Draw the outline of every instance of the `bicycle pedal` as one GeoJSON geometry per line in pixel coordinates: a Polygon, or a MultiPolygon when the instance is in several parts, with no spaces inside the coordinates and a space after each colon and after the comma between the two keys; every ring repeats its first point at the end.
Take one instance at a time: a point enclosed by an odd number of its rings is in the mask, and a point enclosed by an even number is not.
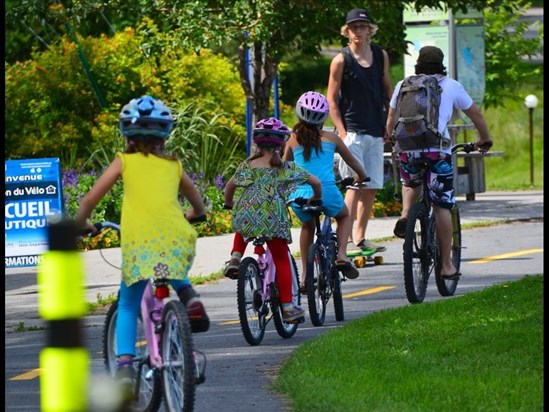
{"type": "Polygon", "coordinates": [[[193,358],[195,366],[195,384],[202,384],[205,380],[206,358],[205,354],[201,351],[193,350],[193,358]]]}
{"type": "Polygon", "coordinates": [[[303,315],[302,317],[291,320],[286,320],[283,322],[290,324],[298,324],[303,323],[305,322],[305,318],[303,315]]]}

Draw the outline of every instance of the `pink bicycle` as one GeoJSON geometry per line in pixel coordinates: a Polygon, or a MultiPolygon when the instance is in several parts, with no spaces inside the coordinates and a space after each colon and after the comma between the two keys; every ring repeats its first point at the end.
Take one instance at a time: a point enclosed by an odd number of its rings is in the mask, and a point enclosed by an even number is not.
{"type": "MultiPolygon", "coordinates": [[[[266,240],[262,237],[253,239],[255,257],[249,256],[244,258],[240,265],[237,283],[237,300],[239,317],[242,331],[247,342],[253,346],[260,344],[263,339],[268,322],[273,318],[276,330],[281,338],[289,338],[294,335],[298,327],[298,323],[304,322],[304,316],[296,322],[289,323],[283,320],[281,304],[276,283],[276,271],[271,252],[266,246],[266,240]]],[[[288,249],[292,274],[292,289],[293,305],[300,306],[299,279],[295,260],[288,249]]]]}
{"type": "MultiPolygon", "coordinates": [[[[131,410],[145,412],[158,411],[163,398],[169,411],[182,411],[189,412],[194,410],[195,394],[195,386],[205,381],[206,358],[203,353],[194,349],[191,327],[184,305],[177,299],[170,299],[169,282],[165,279],[151,279],[147,284],[141,303],[141,310],[138,320],[136,355],[133,359],[137,373],[131,410]]],[[[118,310],[118,301],[115,301],[108,310],[104,323],[103,338],[103,353],[106,370],[113,376],[116,370],[116,356],[117,352],[116,337],[116,321],[118,310]]],[[[103,222],[95,225],[99,231],[109,227],[120,232],[120,226],[111,222],[103,222]]]]}

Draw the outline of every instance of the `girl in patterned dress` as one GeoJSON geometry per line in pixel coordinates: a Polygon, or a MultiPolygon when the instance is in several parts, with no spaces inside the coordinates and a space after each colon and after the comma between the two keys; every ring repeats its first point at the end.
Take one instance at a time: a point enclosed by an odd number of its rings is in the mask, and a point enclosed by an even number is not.
{"type": "Polygon", "coordinates": [[[295,322],[304,316],[304,310],[292,305],[292,285],[290,261],[288,254],[288,244],[292,241],[290,232],[291,224],[287,207],[288,196],[303,183],[310,183],[314,193],[310,200],[320,200],[322,193],[320,181],[292,162],[282,162],[281,155],[285,141],[290,131],[284,123],[275,118],[259,120],[253,132],[253,140],[256,145],[256,151],[252,156],[239,165],[234,175],[227,183],[225,189],[225,204],[233,209],[232,224],[235,234],[231,259],[238,272],[238,265],[246,247],[248,241],[257,236],[265,236],[277,270],[277,280],[283,312],[283,319],[287,322],[295,322]],[[233,207],[233,199],[237,187],[241,188],[241,192],[233,207]]]}
{"type": "Polygon", "coordinates": [[[132,359],[135,355],[138,312],[145,287],[150,278],[167,278],[181,301],[186,307],[193,332],[206,332],[209,328],[209,319],[196,291],[192,288],[188,273],[195,257],[197,232],[188,221],[205,214],[204,205],[200,194],[176,157],[163,153],[163,147],[173,127],[173,118],[169,108],[161,101],[146,95],[137,99],[133,99],[121,110],[119,125],[121,133],[127,140],[127,146],[123,153],[119,153],[83,199],[75,220],[78,227],[85,227],[93,233],[97,230],[87,221],[94,208],[120,177],[123,182],[123,197],[121,219],[122,280],[120,286],[116,327],[118,368],[116,377],[125,377],[129,380],[133,379],[132,359]],[[183,214],[178,199],[179,191],[193,207],[183,214]]]}

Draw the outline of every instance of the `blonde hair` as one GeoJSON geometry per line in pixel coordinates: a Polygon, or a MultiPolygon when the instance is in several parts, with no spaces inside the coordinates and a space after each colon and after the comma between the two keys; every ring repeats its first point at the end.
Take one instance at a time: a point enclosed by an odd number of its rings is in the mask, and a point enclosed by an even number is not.
{"type": "MultiPolygon", "coordinates": [[[[348,24],[346,24],[342,26],[340,30],[341,35],[348,38],[349,36],[349,29],[348,24]]],[[[370,37],[374,36],[377,32],[378,30],[378,26],[375,24],[371,23],[367,23],[370,27],[370,32],[371,30],[370,37]]]]}
{"type": "Polygon", "coordinates": [[[131,139],[127,138],[127,146],[123,152],[128,154],[137,153],[141,153],[147,156],[150,154],[152,154],[160,158],[171,160],[177,160],[177,156],[163,152],[165,140],[163,139],[150,139],[144,142],[143,139],[131,139]]]}

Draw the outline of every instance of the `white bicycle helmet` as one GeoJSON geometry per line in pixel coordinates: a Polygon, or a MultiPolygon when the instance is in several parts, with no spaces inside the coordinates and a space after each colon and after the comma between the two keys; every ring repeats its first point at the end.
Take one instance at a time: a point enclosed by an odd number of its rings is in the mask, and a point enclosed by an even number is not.
{"type": "Polygon", "coordinates": [[[171,111],[162,101],[149,96],[142,96],[142,97],[134,99],[124,106],[119,116],[119,127],[123,136],[130,138],[137,135],[154,137],[163,139],[167,139],[173,128],[173,119],[171,111]]]}

